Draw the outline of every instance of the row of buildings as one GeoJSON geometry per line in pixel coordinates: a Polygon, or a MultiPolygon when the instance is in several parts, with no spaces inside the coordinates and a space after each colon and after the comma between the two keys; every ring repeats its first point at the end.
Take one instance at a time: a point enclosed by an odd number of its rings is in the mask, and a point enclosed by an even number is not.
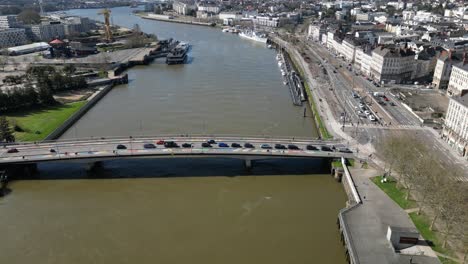
{"type": "Polygon", "coordinates": [[[401,2],[395,2],[394,8],[398,11],[391,14],[379,11],[374,5],[365,5],[357,6],[342,2],[326,2],[321,5],[336,10],[334,17],[326,17],[323,11],[319,12],[319,19],[309,26],[308,34],[310,40],[320,43],[337,56],[341,57],[349,63],[354,65],[354,69],[376,82],[385,84],[416,83],[425,83],[427,88],[433,88],[445,93],[449,98],[449,103],[441,136],[463,156],[468,158],[468,6],[461,4],[453,4],[441,12],[436,13],[412,8],[411,3],[401,2]]]}
{"type": "Polygon", "coordinates": [[[93,24],[88,18],[74,17],[50,16],[39,24],[25,25],[19,21],[18,22],[17,16],[11,15],[6,16],[0,16],[0,48],[12,47],[14,46],[23,45],[32,42],[43,41],[47,42],[56,38],[64,38],[68,36],[72,36],[87,32],[92,28],[93,24]]]}
{"type": "Polygon", "coordinates": [[[213,18],[221,20],[226,25],[232,25],[241,22],[251,22],[255,27],[276,28],[292,23],[293,24],[298,23],[301,16],[296,12],[291,12],[283,11],[284,9],[277,6],[273,6],[267,10],[270,12],[262,12],[260,13],[256,10],[231,11],[225,10],[223,1],[218,1],[214,2],[210,1],[200,1],[195,3],[191,3],[176,1],[172,5],[173,11],[181,15],[194,15],[198,18],[213,18]]]}

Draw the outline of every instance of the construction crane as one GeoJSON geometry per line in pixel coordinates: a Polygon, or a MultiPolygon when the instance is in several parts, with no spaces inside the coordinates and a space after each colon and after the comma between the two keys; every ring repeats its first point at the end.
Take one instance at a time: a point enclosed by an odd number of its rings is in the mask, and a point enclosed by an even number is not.
{"type": "Polygon", "coordinates": [[[110,10],[106,8],[97,14],[100,14],[104,16],[105,30],[106,40],[107,42],[111,42],[112,40],[112,34],[110,20],[111,10],[110,10]]]}

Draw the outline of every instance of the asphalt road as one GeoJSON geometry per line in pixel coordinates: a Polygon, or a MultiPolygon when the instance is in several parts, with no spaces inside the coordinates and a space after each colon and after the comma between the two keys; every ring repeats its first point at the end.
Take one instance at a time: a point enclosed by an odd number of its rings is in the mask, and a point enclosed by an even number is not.
{"type": "Polygon", "coordinates": [[[182,155],[197,155],[201,154],[216,155],[241,156],[268,156],[327,157],[352,157],[352,153],[343,153],[336,151],[324,151],[320,150],[322,146],[326,145],[330,147],[335,146],[337,150],[346,147],[339,141],[326,141],[297,139],[251,138],[227,137],[215,138],[216,143],[211,144],[211,147],[203,147],[202,143],[206,142],[212,138],[207,137],[171,137],[167,138],[121,138],[86,140],[70,141],[62,141],[48,142],[36,144],[28,144],[14,145],[3,148],[0,152],[0,164],[63,160],[76,159],[95,159],[122,156],[159,156],[182,155]],[[165,147],[163,141],[174,141],[179,147],[165,147]],[[309,144],[317,147],[317,150],[306,150],[309,144]],[[183,143],[190,143],[192,147],[185,148],[181,147],[183,143]],[[252,144],[254,148],[247,148],[243,146],[247,142],[252,144]],[[231,143],[237,143],[241,145],[239,148],[231,147],[231,143]],[[288,149],[288,145],[295,145],[299,149],[288,149]],[[285,149],[278,149],[275,144],[282,144],[285,149]],[[19,152],[13,153],[7,153],[10,149],[15,149],[19,152]],[[153,144],[154,148],[143,147],[146,144],[153,144]],[[221,147],[221,142],[227,144],[229,147],[221,147]],[[126,149],[120,149],[116,147],[122,144],[126,149]],[[269,150],[265,145],[271,146],[269,150]]]}

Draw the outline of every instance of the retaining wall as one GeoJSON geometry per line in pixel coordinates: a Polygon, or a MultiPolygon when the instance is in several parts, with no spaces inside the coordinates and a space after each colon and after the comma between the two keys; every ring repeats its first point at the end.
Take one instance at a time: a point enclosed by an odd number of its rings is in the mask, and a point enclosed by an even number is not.
{"type": "Polygon", "coordinates": [[[57,128],[44,139],[45,140],[53,140],[57,139],[62,135],[85,114],[98,102],[113,88],[115,84],[113,83],[107,85],[103,88],[94,96],[82,107],[65,121],[64,123],[57,128]]]}

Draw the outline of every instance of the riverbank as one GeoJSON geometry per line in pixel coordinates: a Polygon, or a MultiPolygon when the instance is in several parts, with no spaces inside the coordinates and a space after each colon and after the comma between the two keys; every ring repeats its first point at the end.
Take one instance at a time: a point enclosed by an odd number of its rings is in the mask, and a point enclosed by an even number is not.
{"type": "Polygon", "coordinates": [[[18,112],[6,115],[11,124],[15,124],[21,128],[24,132],[15,132],[16,141],[39,141],[44,139],[71,116],[83,107],[86,103],[86,101],[79,101],[77,102],[62,104],[56,106],[46,107],[18,112]]]}
{"type": "Polygon", "coordinates": [[[136,15],[144,19],[156,20],[159,21],[175,23],[188,24],[192,25],[207,26],[212,27],[216,26],[216,23],[212,22],[213,23],[206,22],[202,22],[190,20],[185,20],[174,18],[164,18],[166,17],[161,15],[147,14],[141,14],[137,13],[136,15]]]}

